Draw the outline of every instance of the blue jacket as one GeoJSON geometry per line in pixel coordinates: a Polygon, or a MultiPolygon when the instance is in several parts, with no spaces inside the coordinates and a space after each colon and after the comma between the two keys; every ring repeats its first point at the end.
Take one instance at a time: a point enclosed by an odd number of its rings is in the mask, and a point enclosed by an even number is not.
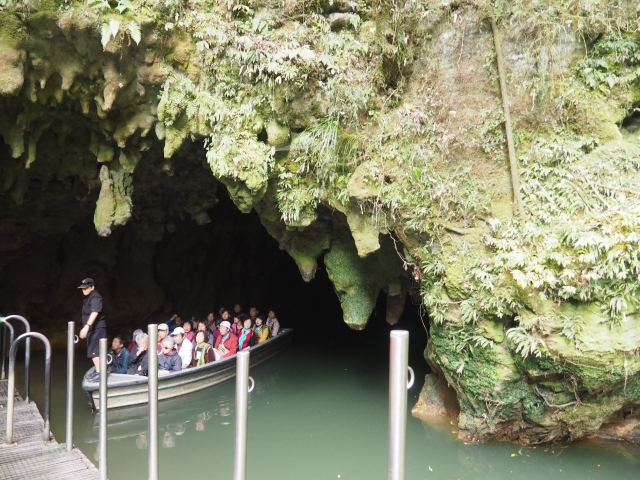
{"type": "Polygon", "coordinates": [[[174,320],[170,319],[169,319],[164,322],[169,328],[169,334],[173,333],[173,332],[177,326],[177,325],[174,320]]]}
{"type": "Polygon", "coordinates": [[[163,353],[158,356],[158,369],[161,370],[173,371],[174,372],[181,371],[182,367],[182,360],[175,350],[173,350],[170,355],[166,355],[163,353]]]}
{"type": "Polygon", "coordinates": [[[108,371],[112,373],[127,374],[127,366],[130,353],[127,349],[123,347],[117,355],[113,349],[109,349],[108,353],[112,356],[112,362],[108,367],[108,371]]]}

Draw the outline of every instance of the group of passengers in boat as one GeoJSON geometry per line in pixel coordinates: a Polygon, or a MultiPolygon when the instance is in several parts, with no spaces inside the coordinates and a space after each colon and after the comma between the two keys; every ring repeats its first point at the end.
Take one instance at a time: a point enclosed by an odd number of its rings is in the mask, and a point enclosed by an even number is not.
{"type": "MultiPolygon", "coordinates": [[[[192,367],[200,366],[229,357],[242,350],[248,349],[278,335],[280,326],[274,310],[269,310],[266,317],[254,307],[250,308],[248,315],[243,312],[241,304],[235,304],[232,315],[224,306],[220,308],[217,317],[211,312],[206,319],[194,320],[183,320],[177,313],[165,322],[158,325],[158,337],[156,341],[159,374],[168,374],[192,367]]],[[[147,353],[153,343],[147,334],[140,329],[133,331],[132,340],[126,348],[123,335],[115,335],[109,352],[111,359],[108,369],[109,373],[116,373],[147,376],[148,372],[147,353]]]]}

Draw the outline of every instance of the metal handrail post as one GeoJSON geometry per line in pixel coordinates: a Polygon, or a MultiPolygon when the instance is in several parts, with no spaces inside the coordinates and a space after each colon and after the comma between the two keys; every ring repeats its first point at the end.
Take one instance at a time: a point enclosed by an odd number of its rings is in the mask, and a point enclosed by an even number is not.
{"type": "Polygon", "coordinates": [[[6,377],[5,367],[6,359],[6,348],[7,338],[5,325],[9,331],[9,335],[8,337],[10,347],[14,340],[15,332],[12,325],[2,319],[2,321],[0,324],[0,330],[2,330],[2,375],[1,379],[4,380],[6,377]]]}
{"type": "Polygon", "coordinates": [[[406,417],[407,403],[407,384],[408,360],[409,332],[401,330],[395,330],[390,333],[390,367],[389,400],[390,405],[389,414],[389,441],[388,464],[388,480],[404,480],[405,468],[406,417]]]}
{"type": "Polygon", "coordinates": [[[66,410],[66,450],[70,452],[73,448],[73,387],[74,365],[75,344],[74,340],[75,332],[75,322],[71,321],[68,322],[67,361],[67,387],[66,410]]]}
{"type": "Polygon", "coordinates": [[[157,350],[158,328],[157,324],[149,324],[148,329],[149,344],[148,347],[148,393],[149,417],[149,425],[148,466],[148,479],[153,480],[158,480],[158,354],[157,350]]]}
{"type": "Polygon", "coordinates": [[[107,378],[108,374],[107,367],[108,341],[106,337],[99,340],[99,365],[100,369],[99,376],[99,451],[100,455],[99,460],[99,470],[100,480],[107,480],[107,378]]]}
{"type": "MultiPolygon", "coordinates": [[[[11,324],[7,323],[3,320],[0,324],[0,326],[6,326],[9,331],[9,345],[13,344],[15,334],[15,330],[11,324]]],[[[6,334],[4,335],[3,336],[3,343],[6,344],[6,334]]],[[[4,366],[4,354],[5,348],[3,348],[3,368],[4,366]]],[[[2,328],[3,332],[4,334],[4,328],[2,328]]],[[[6,347],[6,345],[3,346],[6,347]]]]}
{"type": "MultiPolygon", "coordinates": [[[[25,344],[25,400],[28,404],[30,401],[30,342],[31,338],[27,337],[25,344]]],[[[4,317],[4,321],[13,320],[17,320],[21,321],[24,325],[25,329],[25,333],[31,333],[30,324],[27,319],[21,316],[17,315],[8,315],[10,316],[4,317]]]]}
{"type": "Polygon", "coordinates": [[[6,331],[0,323],[0,356],[1,354],[0,361],[0,380],[6,380],[5,362],[6,364],[6,331]]]}
{"type": "Polygon", "coordinates": [[[253,388],[249,389],[248,384],[249,380],[253,381],[249,375],[249,366],[250,352],[245,350],[238,353],[236,361],[236,403],[235,407],[236,413],[235,445],[234,466],[234,480],[244,480],[246,472],[246,448],[247,426],[248,402],[248,394],[253,388]]]}
{"type": "Polygon", "coordinates": [[[14,398],[13,392],[15,389],[15,359],[19,342],[24,339],[35,338],[40,339],[45,345],[45,376],[43,417],[44,421],[43,436],[44,441],[50,441],[50,411],[51,389],[51,347],[47,338],[42,334],[35,332],[28,332],[21,335],[11,344],[9,360],[8,381],[7,415],[6,436],[6,443],[9,444],[13,443],[14,398]]]}

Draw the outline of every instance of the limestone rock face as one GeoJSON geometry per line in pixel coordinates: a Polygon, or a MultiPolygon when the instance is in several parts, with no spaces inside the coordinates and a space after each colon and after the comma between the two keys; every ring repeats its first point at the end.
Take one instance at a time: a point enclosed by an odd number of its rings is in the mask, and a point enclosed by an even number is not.
{"type": "MultiPolygon", "coordinates": [[[[72,234],[89,211],[93,211],[99,271],[114,273],[113,251],[131,221],[140,226],[137,241],[154,244],[179,231],[177,225],[186,218],[208,226],[218,184],[224,185],[241,213],[257,212],[264,227],[295,260],[303,279],[312,282],[322,259],[341,303],[345,322],[354,329],[364,329],[381,291],[387,295],[387,322],[398,322],[407,294],[422,301],[431,326],[425,357],[441,379],[424,394],[423,403],[435,405],[445,382],[457,392],[459,436],[466,440],[514,440],[526,444],[579,439],[602,432],[613,438],[636,438],[635,410],[640,403],[638,226],[640,222],[640,141],[636,106],[640,103],[637,13],[631,4],[612,9],[606,0],[591,1],[588,12],[576,4],[547,9],[542,23],[538,2],[510,1],[496,19],[502,46],[516,156],[511,173],[493,31],[486,19],[497,15],[485,2],[402,2],[376,7],[361,1],[320,1],[310,22],[305,1],[261,2],[240,13],[219,2],[159,6],[151,15],[144,7],[123,13],[110,6],[98,11],[80,2],[39,2],[27,16],[6,1],[0,12],[0,174],[2,218],[0,264],[18,276],[27,245],[56,237],[46,255],[67,251],[59,237],[72,234]],[[512,174],[519,176],[523,211],[513,208],[512,174]]],[[[21,277],[14,288],[30,290],[15,305],[41,304],[49,297],[45,288],[28,288],[21,277]]],[[[170,262],[154,273],[168,281],[181,268],[170,262]]],[[[55,261],[40,284],[65,277],[55,261]]],[[[155,304],[165,302],[164,293],[153,286],[143,293],[155,304]]],[[[151,269],[152,255],[140,255],[140,265],[151,269]]]]}
{"type": "Polygon", "coordinates": [[[24,78],[22,52],[7,45],[0,46],[0,95],[17,95],[20,91],[24,82],[24,78]]]}
{"type": "Polygon", "coordinates": [[[286,126],[279,124],[277,121],[273,120],[267,124],[266,128],[267,132],[268,140],[271,145],[275,147],[281,147],[285,145],[289,142],[290,136],[290,129],[286,126]]]}
{"type": "Polygon", "coordinates": [[[412,410],[413,415],[426,421],[433,419],[444,418],[456,418],[460,412],[456,396],[455,391],[443,381],[441,377],[434,373],[426,374],[425,382],[419,395],[418,401],[412,410]]]}
{"type": "Polygon", "coordinates": [[[378,293],[382,289],[401,291],[404,272],[401,267],[401,262],[395,252],[390,240],[385,241],[381,249],[365,258],[360,257],[352,239],[346,236],[334,238],[329,250],[325,255],[325,263],[329,277],[335,288],[343,310],[345,322],[354,329],[364,329],[375,305],[378,293]]]}

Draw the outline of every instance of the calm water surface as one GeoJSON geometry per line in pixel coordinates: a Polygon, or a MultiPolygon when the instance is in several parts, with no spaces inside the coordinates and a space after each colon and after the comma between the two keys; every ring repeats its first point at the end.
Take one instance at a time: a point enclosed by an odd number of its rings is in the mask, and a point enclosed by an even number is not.
{"type": "MultiPolygon", "coordinates": [[[[387,466],[388,350],[384,345],[366,348],[342,346],[332,350],[295,343],[288,349],[250,372],[257,386],[250,396],[248,435],[247,478],[255,480],[385,479],[387,466]]],[[[508,443],[466,445],[455,440],[455,426],[445,423],[442,428],[431,427],[410,416],[410,408],[415,402],[422,382],[418,381],[409,393],[407,422],[406,480],[423,479],[640,479],[640,448],[631,445],[584,442],[567,446],[524,448],[508,443]]],[[[159,402],[160,479],[207,478],[231,479],[233,470],[235,383],[230,381],[186,397],[159,402]]],[[[146,406],[109,412],[108,471],[111,480],[147,478],[146,406]]],[[[97,415],[91,414],[78,385],[90,362],[77,352],[74,442],[97,465],[97,415]]],[[[60,443],[65,439],[65,391],[66,361],[64,351],[54,354],[52,432],[60,443]]],[[[41,353],[34,358],[33,398],[42,406],[41,353]]],[[[411,362],[419,379],[427,371],[419,356],[412,355],[411,362]]]]}

